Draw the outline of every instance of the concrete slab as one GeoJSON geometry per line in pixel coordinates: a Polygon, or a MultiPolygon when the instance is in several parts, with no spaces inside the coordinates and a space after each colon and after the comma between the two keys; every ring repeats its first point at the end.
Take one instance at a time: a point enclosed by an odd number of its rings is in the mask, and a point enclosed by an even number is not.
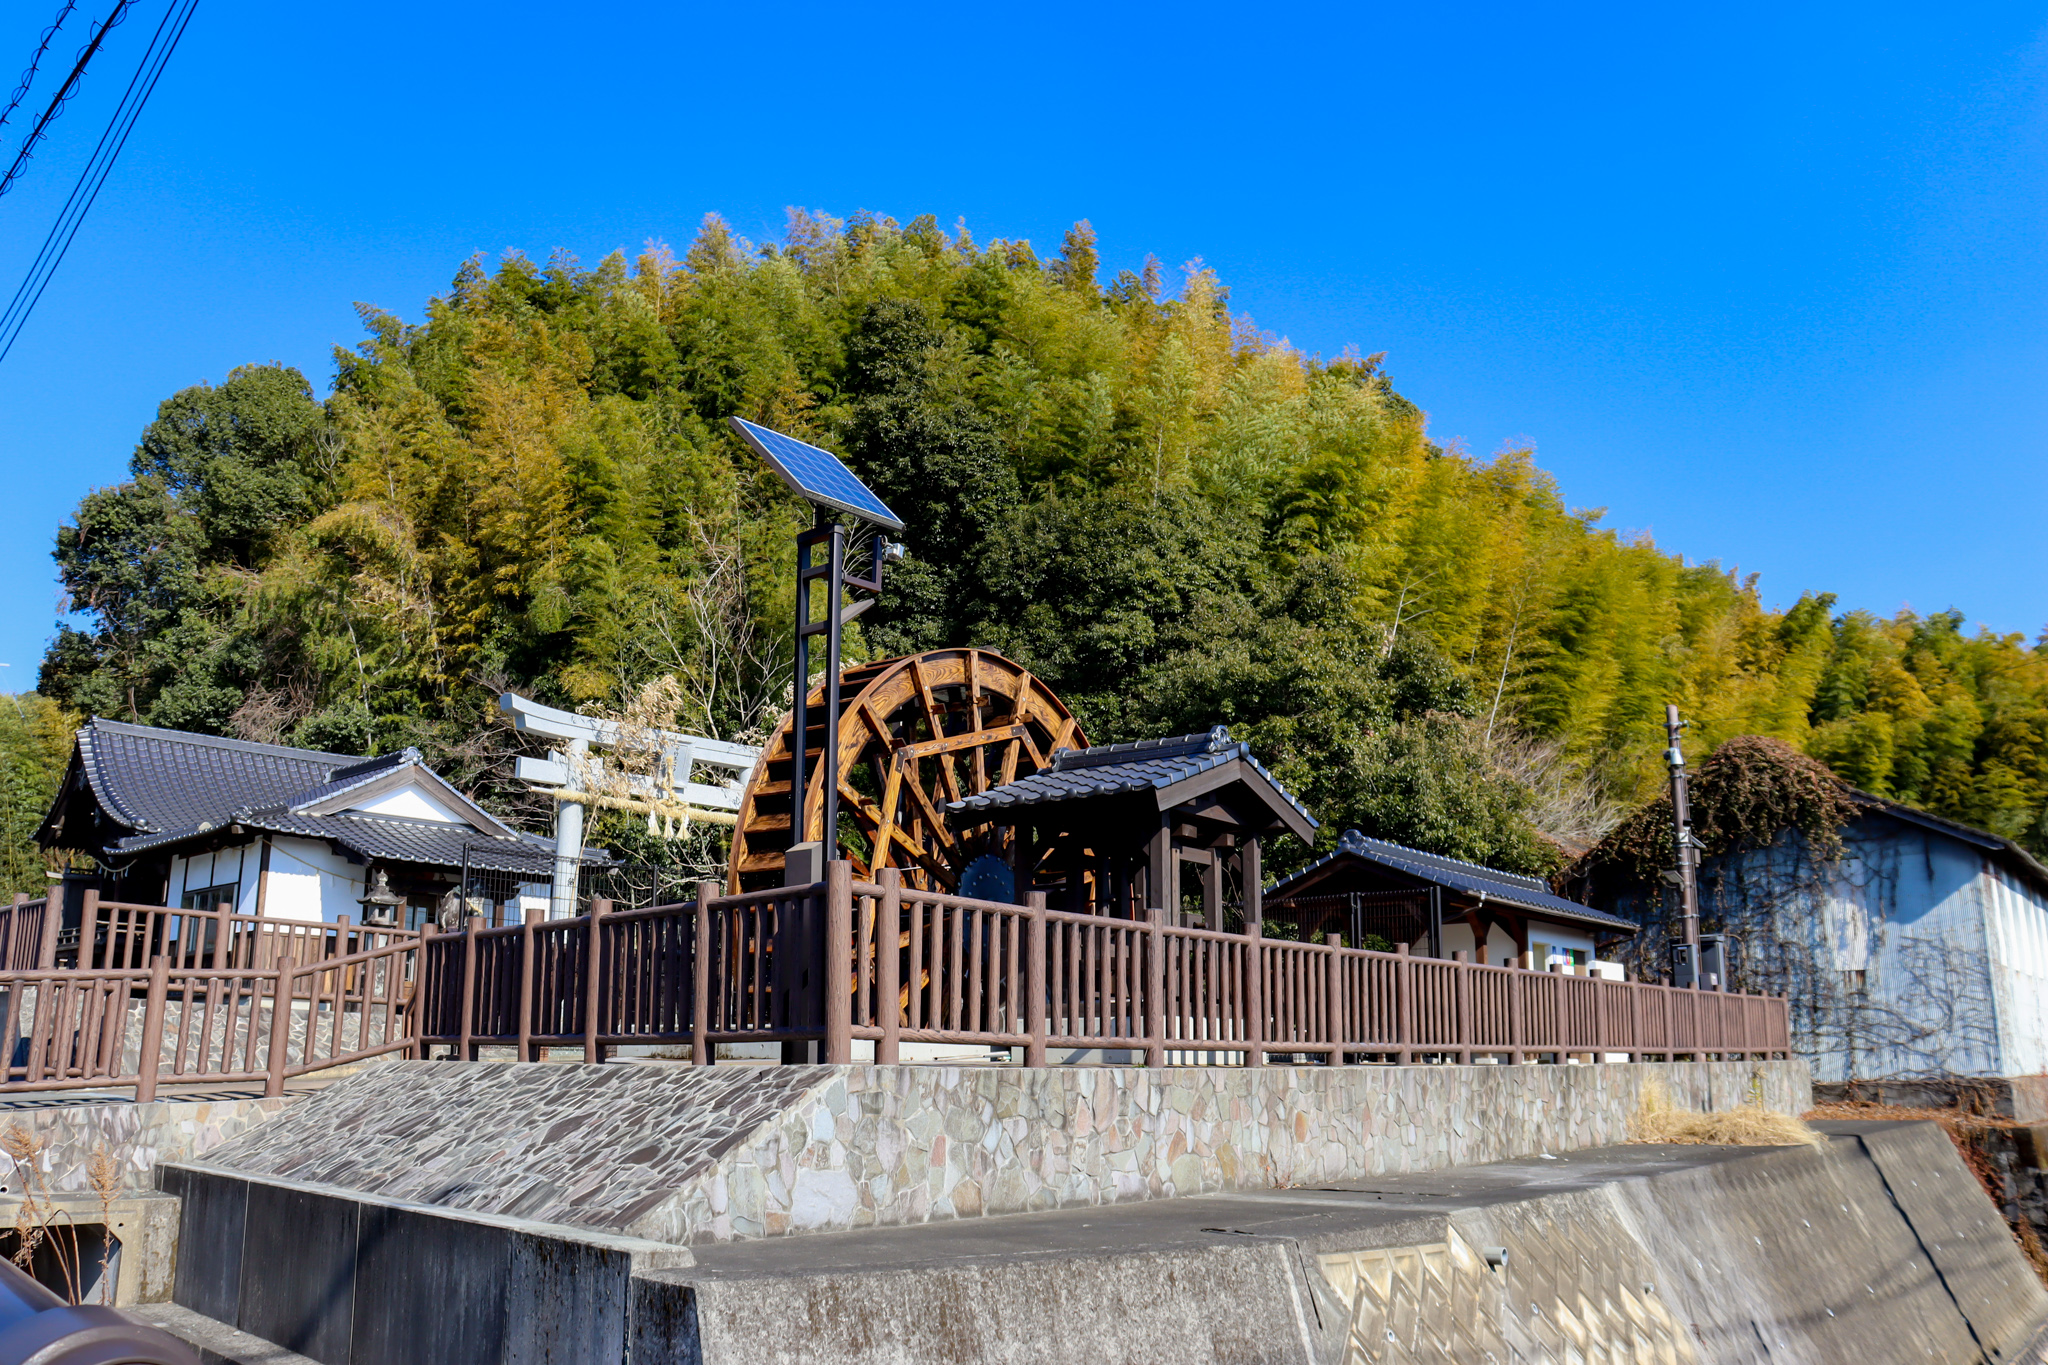
{"type": "Polygon", "coordinates": [[[1628,1146],[1429,1173],[985,1220],[698,1247],[697,1266],[645,1275],[636,1285],[634,1361],[983,1362],[1084,1358],[1097,1365],[1159,1360],[1366,1361],[1657,1359],[1673,1362],[1789,1361],[1841,1365],[1907,1360],[2012,1362],[2032,1357],[2048,1328],[2048,1300],[1991,1206],[1933,1125],[1877,1125],[1872,1132],[1834,1131],[1828,1150],[1628,1146]],[[1889,1197],[1873,1146],[1913,1190],[1925,1206],[1889,1197]],[[1946,1273],[1921,1247],[1927,1238],[1977,1258],[1946,1273]]]}

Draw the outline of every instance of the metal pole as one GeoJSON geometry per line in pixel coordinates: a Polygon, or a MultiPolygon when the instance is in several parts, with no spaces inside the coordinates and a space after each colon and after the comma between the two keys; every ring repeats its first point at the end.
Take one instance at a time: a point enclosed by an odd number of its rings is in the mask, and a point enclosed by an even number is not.
{"type": "Polygon", "coordinates": [[[823,821],[821,839],[823,855],[829,864],[840,859],[837,841],[839,759],[836,728],[840,709],[841,613],[844,582],[845,530],[835,523],[831,525],[828,551],[825,704],[826,714],[821,749],[823,821]]]}
{"type": "Polygon", "coordinates": [[[1667,733],[1669,746],[1666,757],[1669,764],[1680,901],[1679,929],[1681,942],[1686,945],[1696,973],[1699,935],[1696,865],[1697,842],[1692,830],[1689,802],[1688,776],[1679,736],[1685,725],[1675,705],[1667,703],[1667,733]]]}
{"type": "MultiPolygon", "coordinates": [[[[804,816],[805,810],[806,757],[808,718],[808,683],[810,604],[810,554],[816,538],[813,531],[797,536],[796,608],[792,720],[792,756],[790,841],[792,845],[806,842],[808,835],[804,816]]],[[[821,510],[816,518],[821,524],[824,518],[821,510]]]]}

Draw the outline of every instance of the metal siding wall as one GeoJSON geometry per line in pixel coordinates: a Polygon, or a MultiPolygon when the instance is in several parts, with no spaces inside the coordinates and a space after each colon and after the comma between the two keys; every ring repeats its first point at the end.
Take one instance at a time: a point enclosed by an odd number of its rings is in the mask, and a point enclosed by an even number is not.
{"type": "Polygon", "coordinates": [[[2039,1074],[2048,1071],[2048,908],[2037,893],[1999,868],[1991,871],[1993,909],[1989,919],[1989,956],[1999,1019],[2000,1074],[2011,1076],[2039,1074]]]}

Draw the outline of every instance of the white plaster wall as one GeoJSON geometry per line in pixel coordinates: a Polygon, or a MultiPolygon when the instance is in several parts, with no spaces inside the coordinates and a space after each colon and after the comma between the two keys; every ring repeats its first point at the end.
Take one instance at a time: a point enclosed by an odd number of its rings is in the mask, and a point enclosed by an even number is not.
{"type": "Polygon", "coordinates": [[[1930,832],[1916,831],[1858,841],[1826,896],[1818,925],[1821,966],[1865,971],[1870,1036],[1813,1059],[1816,1080],[1945,1073],[1964,1075],[2009,1075],[2000,1047],[1987,932],[1996,880],[1993,868],[1976,849],[1930,832]]]}
{"type": "MultiPolygon", "coordinates": [[[[354,918],[360,914],[359,898],[364,894],[363,867],[335,853],[322,841],[272,836],[266,888],[261,897],[262,913],[267,917],[309,921],[335,921],[344,915],[354,918]]],[[[173,860],[170,881],[170,903],[180,905],[185,892],[239,880],[236,913],[255,915],[258,911],[262,843],[258,838],[236,848],[173,860]]]]}
{"type": "Polygon", "coordinates": [[[395,816],[454,824],[467,823],[441,803],[416,787],[408,786],[385,793],[350,809],[369,813],[395,816]]]}
{"type": "MultiPolygon", "coordinates": [[[[1531,946],[1541,943],[1556,949],[1576,949],[1591,955],[1595,946],[1591,935],[1572,928],[1532,921],[1529,930],[1531,946]]],[[[1475,954],[1474,959],[1493,966],[1519,965],[1519,955],[1514,939],[1505,928],[1495,924],[1490,929],[1483,956],[1475,954]]],[[[1473,952],[1475,938],[1469,925],[1463,923],[1445,924],[1441,936],[1442,951],[1447,957],[1457,951],[1473,952]]],[[[1422,955],[1429,951],[1426,934],[1410,945],[1411,954],[1422,955]]],[[[1553,954],[1552,960],[1567,961],[1561,955],[1553,954]]],[[[1547,970],[1547,961],[1536,965],[1547,970]]]]}

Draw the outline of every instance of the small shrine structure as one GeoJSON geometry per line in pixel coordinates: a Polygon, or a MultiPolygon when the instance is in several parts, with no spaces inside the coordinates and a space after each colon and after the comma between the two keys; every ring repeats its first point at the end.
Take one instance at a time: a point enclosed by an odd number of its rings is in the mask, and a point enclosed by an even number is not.
{"type": "Polygon", "coordinates": [[[1261,841],[1286,833],[1310,841],[1318,822],[1228,730],[1220,725],[1206,733],[1081,749],[1060,749],[1043,771],[948,803],[948,818],[961,832],[992,825],[1010,829],[1010,859],[986,857],[969,866],[962,880],[963,893],[1015,901],[1031,890],[1045,891],[1053,908],[1140,919],[1148,906],[1161,906],[1181,924],[1196,918],[1183,908],[1183,875],[1192,868],[1199,880],[1200,920],[1204,927],[1224,927],[1227,879],[1237,883],[1237,910],[1244,920],[1259,920],[1262,882],[1261,841]]]}
{"type": "Polygon", "coordinates": [[[1611,946],[1638,932],[1635,923],[1554,894],[1543,879],[1471,863],[1372,838],[1352,828],[1341,835],[1333,851],[1266,890],[1266,913],[1294,921],[1303,940],[1318,940],[1327,933],[1341,934],[1349,946],[1388,949],[1406,945],[1433,958],[1462,952],[1487,965],[1532,965],[1536,970],[1590,968],[1611,946]]]}

